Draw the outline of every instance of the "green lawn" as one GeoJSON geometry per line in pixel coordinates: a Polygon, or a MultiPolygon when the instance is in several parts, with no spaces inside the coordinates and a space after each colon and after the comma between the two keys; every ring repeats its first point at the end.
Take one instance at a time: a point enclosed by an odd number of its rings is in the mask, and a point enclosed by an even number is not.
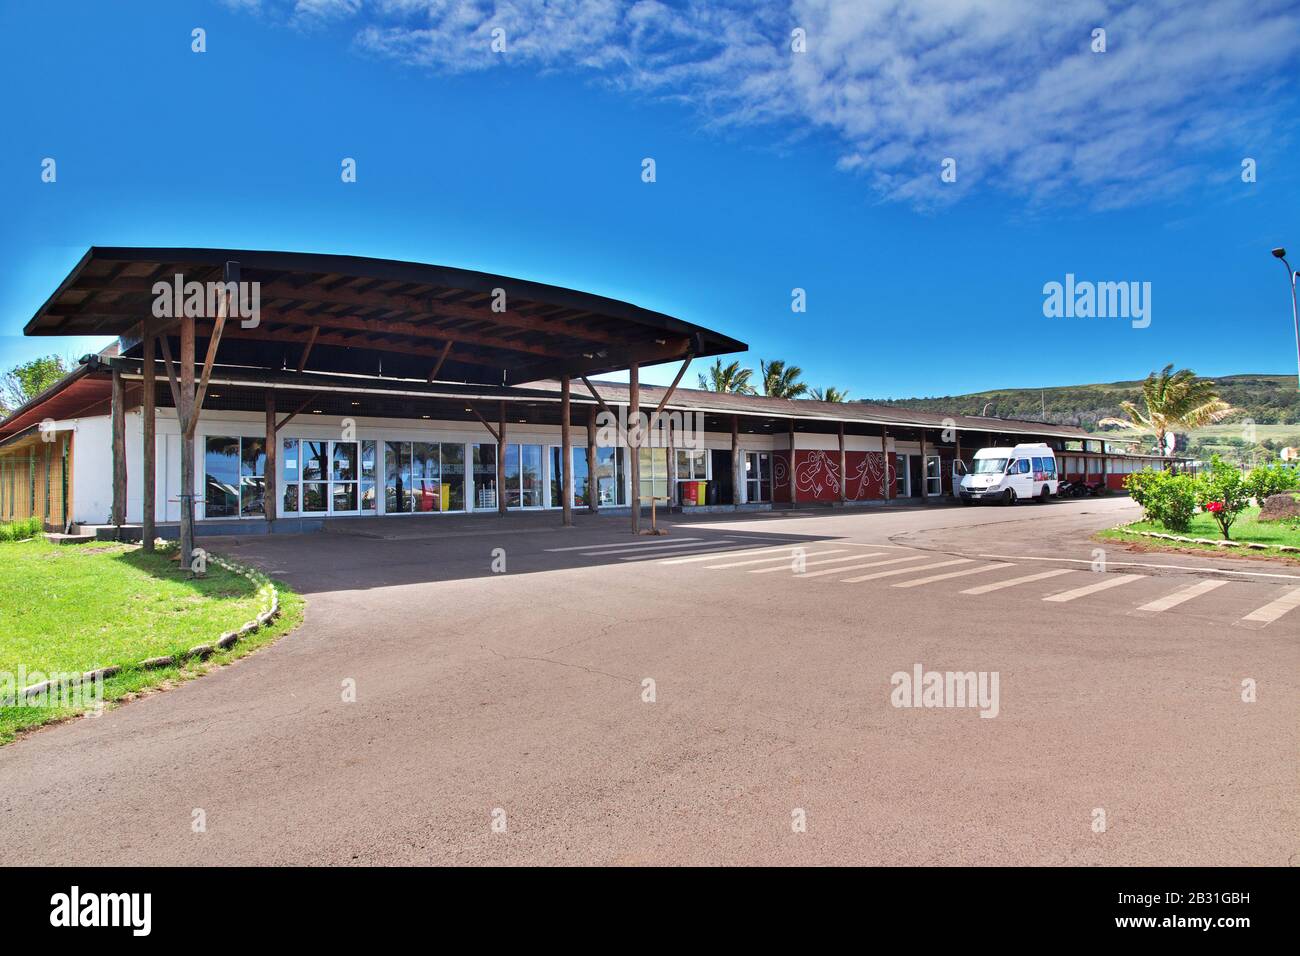
{"type": "MultiPolygon", "coordinates": [[[[1261,522],[1257,520],[1260,508],[1250,507],[1240,514],[1230,530],[1230,537],[1233,541],[1269,544],[1270,550],[1220,548],[1216,545],[1199,545],[1194,543],[1170,541],[1166,539],[1150,539],[1131,532],[1147,531],[1210,539],[1217,541],[1223,539],[1218,525],[1208,513],[1196,513],[1186,531],[1175,532],[1158,523],[1142,521],[1123,527],[1101,532],[1098,537],[1150,543],[1181,550],[1217,550],[1259,556],[1287,557],[1287,553],[1271,550],[1282,544],[1300,548],[1300,529],[1285,522],[1261,522]]],[[[1289,560],[1300,560],[1300,554],[1290,553],[1289,560]]]]}
{"type": "MultiPolygon", "coordinates": [[[[279,619],[202,662],[145,671],[131,667],[146,658],[169,655],[208,642],[252,619],[265,605],[252,581],[211,564],[204,579],[191,580],[168,560],[169,552],[146,554],[137,546],[106,544],[57,546],[38,539],[25,542],[0,542],[0,674],[26,672],[81,672],[115,664],[127,669],[104,682],[105,700],[110,701],[156,686],[192,677],[274,640],[301,621],[302,600],[277,582],[282,611],[279,619]]],[[[0,706],[0,744],[9,741],[18,730],[74,714],[69,708],[0,706]]]]}

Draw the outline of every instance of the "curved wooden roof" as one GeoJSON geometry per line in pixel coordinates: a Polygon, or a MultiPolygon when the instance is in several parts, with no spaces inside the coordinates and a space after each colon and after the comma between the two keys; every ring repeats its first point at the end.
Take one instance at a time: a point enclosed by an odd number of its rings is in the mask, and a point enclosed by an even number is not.
{"type": "MultiPolygon", "coordinates": [[[[510,386],[562,375],[598,374],[694,356],[703,357],[747,350],[746,344],[692,323],[617,300],[540,283],[443,266],[352,256],[222,249],[91,247],[25,327],[26,335],[119,335],[126,355],[137,355],[146,322],[153,322],[154,283],[182,275],[185,281],[221,281],[226,262],[238,262],[240,281],[260,283],[260,323],[253,329],[229,320],[220,339],[221,363],[295,370],[306,353],[306,370],[423,379],[436,369],[438,380],[510,386]],[[492,310],[496,290],[504,290],[505,311],[492,310]]],[[[209,334],[212,320],[199,318],[196,330],[200,340],[209,334]]]]}

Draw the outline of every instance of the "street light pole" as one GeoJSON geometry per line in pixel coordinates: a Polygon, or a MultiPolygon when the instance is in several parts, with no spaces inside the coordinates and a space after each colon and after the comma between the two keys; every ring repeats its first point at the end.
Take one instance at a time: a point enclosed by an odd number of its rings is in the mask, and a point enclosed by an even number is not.
{"type": "Polygon", "coordinates": [[[1293,321],[1295,330],[1297,349],[1298,377],[1298,388],[1300,388],[1300,308],[1297,304],[1297,296],[1296,281],[1298,273],[1290,267],[1286,259],[1286,250],[1280,247],[1272,250],[1272,254],[1282,262],[1286,269],[1291,287],[1293,311],[1293,321]]]}

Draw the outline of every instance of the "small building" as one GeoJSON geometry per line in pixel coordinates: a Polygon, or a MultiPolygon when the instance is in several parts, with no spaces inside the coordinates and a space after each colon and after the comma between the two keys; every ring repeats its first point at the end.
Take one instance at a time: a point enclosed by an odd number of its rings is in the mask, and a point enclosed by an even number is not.
{"type": "Polygon", "coordinates": [[[364,517],[493,513],[517,510],[622,510],[638,521],[632,502],[735,509],[937,500],[951,495],[954,467],[981,447],[1043,441],[1056,449],[1062,476],[1121,488],[1125,472],[1167,465],[1170,459],[1130,454],[1126,444],[1100,440],[1079,428],[1041,422],[923,413],[888,405],[787,400],[677,388],[690,360],[746,350],[744,343],[679,319],[583,292],[446,267],[343,256],[202,249],[95,248],[88,252],[26,326],[26,335],[117,334],[119,346],[89,357],[64,379],[0,422],[0,520],[39,515],[50,530],[82,526],[138,527],[176,537],[191,508],[195,534],[317,531],[329,520],[364,517]],[[670,388],[639,385],[641,366],[681,362],[670,388]],[[627,385],[592,379],[622,369],[630,373],[627,385]]]}

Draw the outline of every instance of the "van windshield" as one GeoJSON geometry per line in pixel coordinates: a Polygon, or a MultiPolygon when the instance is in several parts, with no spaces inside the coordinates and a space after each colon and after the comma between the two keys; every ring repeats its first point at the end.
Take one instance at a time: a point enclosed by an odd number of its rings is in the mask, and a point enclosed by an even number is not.
{"type": "Polygon", "coordinates": [[[1007,463],[1007,458],[984,458],[975,460],[974,474],[980,474],[1001,473],[1005,470],[1007,463]]]}

